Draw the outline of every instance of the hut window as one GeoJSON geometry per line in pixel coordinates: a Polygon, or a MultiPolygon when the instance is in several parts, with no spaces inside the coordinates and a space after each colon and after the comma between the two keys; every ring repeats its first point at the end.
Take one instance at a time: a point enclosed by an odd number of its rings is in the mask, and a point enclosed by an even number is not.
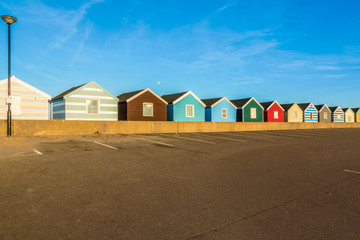
{"type": "Polygon", "coordinates": [[[350,116],[348,116],[348,120],[349,122],[352,121],[352,117],[350,116]]]}
{"type": "Polygon", "coordinates": [[[223,108],[222,111],[222,118],[227,119],[227,108],[223,108]]]}
{"type": "Polygon", "coordinates": [[[328,115],[326,111],[324,114],[324,119],[327,119],[328,117],[328,115]]]}
{"type": "Polygon", "coordinates": [[[87,113],[90,114],[99,114],[99,100],[87,100],[87,113]]]}
{"type": "Polygon", "coordinates": [[[294,114],[294,118],[297,118],[297,112],[295,110],[294,114]]]}
{"type": "Polygon", "coordinates": [[[313,119],[313,114],[314,113],[310,112],[310,119],[313,119]]]}
{"type": "Polygon", "coordinates": [[[153,103],[143,103],[143,116],[153,116],[153,103]]]}
{"type": "Polygon", "coordinates": [[[251,119],[256,119],[256,114],[257,116],[256,112],[256,108],[252,108],[250,109],[251,111],[251,119]]]}
{"type": "Polygon", "coordinates": [[[194,117],[194,105],[186,105],[186,117],[194,117]]]}
{"type": "Polygon", "coordinates": [[[278,111],[274,111],[274,119],[278,119],[279,118],[278,111]]]}
{"type": "Polygon", "coordinates": [[[339,119],[340,121],[341,117],[340,115],[339,115],[337,115],[337,119],[339,119]]]}

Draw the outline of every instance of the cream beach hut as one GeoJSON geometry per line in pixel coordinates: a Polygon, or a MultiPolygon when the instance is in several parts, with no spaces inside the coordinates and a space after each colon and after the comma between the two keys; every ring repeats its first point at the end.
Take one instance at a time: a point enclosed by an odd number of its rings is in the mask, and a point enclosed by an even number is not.
{"type": "Polygon", "coordinates": [[[350,108],[343,108],[344,114],[344,118],[345,122],[355,122],[355,115],[354,111],[350,108]]]}
{"type": "Polygon", "coordinates": [[[303,122],[303,111],[296,103],[292,103],[290,104],[281,104],[281,105],[284,110],[284,121],[287,122],[303,122]]]}

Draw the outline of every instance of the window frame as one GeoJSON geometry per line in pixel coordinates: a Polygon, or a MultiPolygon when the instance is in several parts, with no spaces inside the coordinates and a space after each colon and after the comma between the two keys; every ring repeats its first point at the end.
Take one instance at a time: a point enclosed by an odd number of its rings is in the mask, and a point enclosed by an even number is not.
{"type": "Polygon", "coordinates": [[[227,119],[228,117],[227,110],[229,109],[225,108],[222,108],[222,119],[227,119]],[[225,113],[225,117],[224,118],[224,113],[225,113]],[[224,111],[225,109],[225,112],[224,111]]]}
{"type": "Polygon", "coordinates": [[[324,112],[324,119],[328,119],[328,113],[326,112],[324,112]]]}
{"type": "Polygon", "coordinates": [[[186,104],[185,107],[185,111],[187,119],[188,118],[194,118],[195,116],[195,106],[192,104],[186,104]],[[192,107],[192,116],[188,115],[188,110],[187,112],[188,107],[192,107]]]}
{"type": "Polygon", "coordinates": [[[100,100],[98,99],[86,99],[86,114],[93,115],[99,115],[100,113],[100,100]],[[89,113],[89,103],[92,101],[96,101],[97,103],[97,109],[98,107],[97,113],[89,113]]]}
{"type": "Polygon", "coordinates": [[[274,111],[274,119],[279,119],[279,111],[274,111]]]}
{"type": "Polygon", "coordinates": [[[146,117],[153,117],[154,105],[153,103],[145,102],[143,102],[143,116],[146,117]],[[144,113],[145,107],[144,109],[145,105],[151,105],[151,115],[145,115],[145,111],[144,113]]]}
{"type": "Polygon", "coordinates": [[[250,108],[250,119],[257,119],[257,108],[250,108]],[[253,112],[255,116],[253,118],[253,112]]]}

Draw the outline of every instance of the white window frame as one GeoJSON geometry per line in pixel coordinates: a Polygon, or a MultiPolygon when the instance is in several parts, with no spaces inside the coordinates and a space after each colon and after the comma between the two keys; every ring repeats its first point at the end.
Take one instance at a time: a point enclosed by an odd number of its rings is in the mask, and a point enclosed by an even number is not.
{"type": "Polygon", "coordinates": [[[99,115],[100,113],[100,100],[98,99],[86,99],[86,114],[93,115],[99,115]],[[88,106],[90,102],[91,101],[97,101],[98,103],[98,112],[96,113],[89,113],[88,110],[88,106]]]}
{"type": "Polygon", "coordinates": [[[222,108],[222,119],[227,119],[228,117],[227,112],[227,108],[222,108]],[[225,113],[225,117],[224,115],[225,113]]]}
{"type": "Polygon", "coordinates": [[[190,118],[194,118],[195,116],[195,114],[194,107],[195,109],[194,105],[188,104],[187,103],[185,107],[186,117],[190,118]],[[188,110],[187,112],[188,107],[192,107],[192,115],[190,115],[192,116],[188,115],[188,110]]]}
{"type": "Polygon", "coordinates": [[[279,112],[278,111],[274,111],[274,119],[279,119],[279,112]]]}
{"type": "Polygon", "coordinates": [[[257,109],[255,108],[250,108],[250,118],[252,119],[256,119],[257,117],[257,109]]]}
{"type": "Polygon", "coordinates": [[[154,108],[153,103],[145,103],[144,101],[143,106],[143,116],[146,117],[153,117],[153,112],[154,108]],[[145,108],[145,105],[151,105],[151,115],[145,115],[145,110],[144,112],[145,108]]]}
{"type": "Polygon", "coordinates": [[[326,112],[324,112],[324,119],[328,119],[328,113],[326,112]]]}

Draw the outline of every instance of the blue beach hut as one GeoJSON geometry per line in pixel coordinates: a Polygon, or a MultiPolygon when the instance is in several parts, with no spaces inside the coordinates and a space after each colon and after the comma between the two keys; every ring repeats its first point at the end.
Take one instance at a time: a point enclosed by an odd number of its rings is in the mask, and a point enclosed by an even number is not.
{"type": "Polygon", "coordinates": [[[313,103],[302,103],[297,105],[303,110],[303,122],[318,122],[318,111],[313,103]]]}
{"type": "Polygon", "coordinates": [[[225,97],[221,97],[223,98],[202,99],[202,102],[206,105],[205,112],[205,121],[210,122],[236,122],[236,106],[225,97]]]}
{"type": "Polygon", "coordinates": [[[329,107],[329,108],[331,112],[331,118],[332,122],[344,122],[344,113],[341,107],[337,106],[339,107],[329,107]]]}
{"type": "Polygon", "coordinates": [[[167,121],[180,121],[201,122],[205,122],[205,105],[193,92],[190,91],[186,92],[179,93],[160,96],[168,103],[167,110],[167,121]]]}

